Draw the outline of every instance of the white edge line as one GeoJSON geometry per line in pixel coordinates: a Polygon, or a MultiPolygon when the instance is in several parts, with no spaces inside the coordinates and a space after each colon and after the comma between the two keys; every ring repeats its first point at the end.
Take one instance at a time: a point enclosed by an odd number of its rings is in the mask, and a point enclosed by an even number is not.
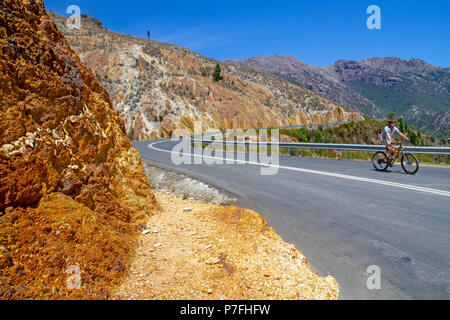
{"type": "MultiPolygon", "coordinates": [[[[378,184],[396,187],[406,189],[423,192],[430,193],[443,196],[450,197],[450,192],[442,190],[435,189],[423,187],[392,182],[375,179],[353,176],[322,171],[299,168],[261,163],[249,161],[237,160],[232,159],[236,163],[255,165],[289,170],[293,171],[302,172],[345,179],[365,182],[378,184]]],[[[226,161],[228,159],[224,158],[214,157],[194,154],[178,153],[179,154],[215,160],[222,160],[226,161]]],[[[149,148],[155,150],[172,154],[177,152],[165,150],[153,146],[158,143],[167,142],[165,141],[157,141],[148,145],[149,148]]]]}

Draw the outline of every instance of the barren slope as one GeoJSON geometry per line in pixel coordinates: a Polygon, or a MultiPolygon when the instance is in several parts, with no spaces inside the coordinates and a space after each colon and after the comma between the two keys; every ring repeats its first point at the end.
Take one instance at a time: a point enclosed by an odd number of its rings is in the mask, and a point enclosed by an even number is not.
{"type": "Polygon", "coordinates": [[[202,121],[204,129],[211,128],[224,130],[231,128],[248,128],[357,120],[362,116],[309,90],[301,88],[277,77],[265,75],[252,70],[231,65],[222,64],[222,72],[223,80],[216,82],[211,79],[216,61],[177,46],[124,35],[110,31],[104,28],[94,19],[87,17],[82,19],[82,30],[70,30],[65,26],[66,18],[50,13],[74,49],[88,66],[93,69],[98,79],[110,93],[114,106],[124,117],[129,136],[134,139],[146,139],[170,136],[174,129],[185,128],[192,132],[194,120],[202,121]]]}

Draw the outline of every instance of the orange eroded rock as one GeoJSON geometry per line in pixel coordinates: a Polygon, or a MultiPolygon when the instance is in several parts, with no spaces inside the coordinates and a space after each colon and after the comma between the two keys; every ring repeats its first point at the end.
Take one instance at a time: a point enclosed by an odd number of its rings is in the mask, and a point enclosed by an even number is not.
{"type": "Polygon", "coordinates": [[[96,298],[108,297],[110,287],[118,283],[125,271],[133,244],[133,225],[155,210],[155,200],[143,170],[139,155],[126,136],[124,123],[113,109],[108,94],[95,77],[71,49],[46,12],[42,0],[3,0],[0,4],[0,104],[0,219],[0,298],[96,298]],[[68,275],[64,273],[69,265],[79,265],[82,273],[82,286],[80,290],[68,290],[65,281],[68,275]]]}

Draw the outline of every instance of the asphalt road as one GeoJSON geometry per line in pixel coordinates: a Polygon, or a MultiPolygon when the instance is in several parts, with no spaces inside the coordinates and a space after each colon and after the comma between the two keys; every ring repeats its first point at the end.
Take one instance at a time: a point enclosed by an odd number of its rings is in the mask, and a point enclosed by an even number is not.
{"type": "Polygon", "coordinates": [[[249,208],[262,214],[279,235],[286,241],[295,244],[305,255],[314,271],[323,276],[330,274],[336,278],[341,287],[342,299],[450,299],[450,169],[422,167],[415,176],[406,175],[398,164],[386,172],[376,172],[368,162],[286,157],[280,157],[278,172],[274,175],[261,175],[262,166],[255,164],[174,164],[171,158],[176,141],[152,142],[134,142],[135,147],[139,150],[143,161],[189,175],[232,194],[237,198],[236,205],[249,208]],[[378,266],[380,271],[381,289],[368,290],[368,266],[378,266]]]}

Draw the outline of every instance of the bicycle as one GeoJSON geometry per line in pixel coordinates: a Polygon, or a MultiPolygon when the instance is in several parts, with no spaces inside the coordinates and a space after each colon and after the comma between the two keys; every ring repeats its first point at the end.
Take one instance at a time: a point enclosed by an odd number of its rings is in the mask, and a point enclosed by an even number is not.
{"type": "Polygon", "coordinates": [[[416,157],[412,153],[404,152],[402,142],[394,147],[393,154],[393,158],[389,164],[388,157],[386,153],[382,151],[375,152],[372,158],[372,163],[376,171],[386,171],[389,166],[393,166],[395,162],[399,157],[401,153],[401,165],[404,171],[408,174],[413,175],[417,173],[419,169],[419,163],[416,157]]]}

